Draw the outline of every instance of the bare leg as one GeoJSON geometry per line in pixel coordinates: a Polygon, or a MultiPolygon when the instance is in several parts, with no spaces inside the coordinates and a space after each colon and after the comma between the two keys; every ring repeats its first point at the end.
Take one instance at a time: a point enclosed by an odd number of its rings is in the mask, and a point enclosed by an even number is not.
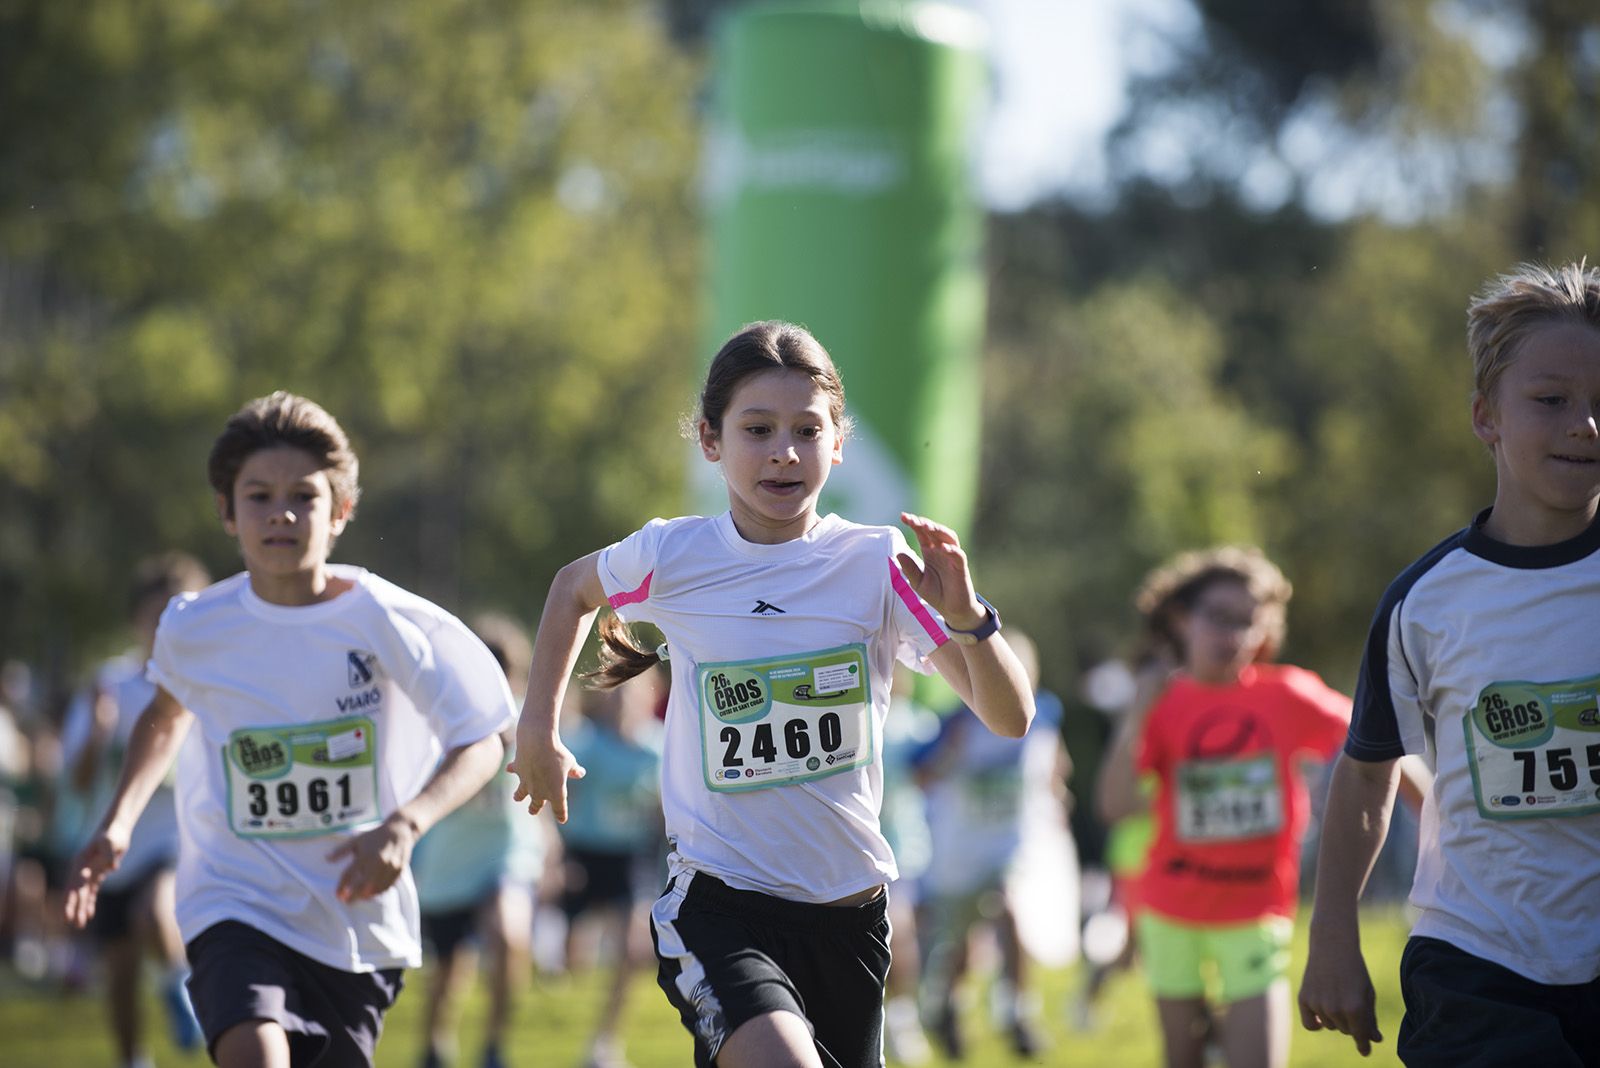
{"type": "Polygon", "coordinates": [[[1204,998],[1157,998],[1157,1006],[1164,1042],[1166,1068],[1203,1068],[1207,1022],[1207,1016],[1204,998]]]}
{"type": "Polygon", "coordinates": [[[487,955],[490,1002],[485,1043],[489,1048],[500,1049],[511,1015],[514,998],[521,988],[528,970],[532,921],[532,898],[520,887],[502,887],[486,905],[482,924],[487,955]]]}
{"type": "Polygon", "coordinates": [[[1032,1021],[1035,1009],[1031,1002],[1032,994],[1028,986],[1028,957],[1021,944],[1015,913],[1008,898],[996,922],[996,926],[1002,957],[1002,974],[1009,985],[1009,998],[1007,1026],[1012,1047],[1020,1056],[1031,1057],[1039,1051],[1041,1043],[1032,1021]]]}
{"type": "Polygon", "coordinates": [[[165,869],[155,877],[148,891],[148,904],[141,904],[141,913],[148,916],[150,925],[148,942],[165,970],[186,966],[185,950],[175,914],[175,873],[165,869]]]}
{"type": "Polygon", "coordinates": [[[141,958],[139,941],[131,933],[106,944],[103,950],[103,957],[107,970],[106,1003],[117,1052],[124,1064],[132,1062],[142,1051],[142,1018],[139,999],[139,985],[141,958]]]}
{"type": "Polygon", "coordinates": [[[1220,1012],[1218,1023],[1221,1044],[1229,1068],[1283,1068],[1287,1065],[1291,1026],[1291,1011],[1288,980],[1280,979],[1263,994],[1231,1003],[1220,1012]]]}
{"type": "Polygon", "coordinates": [[[619,1031],[628,991],[633,975],[651,955],[648,940],[647,912],[643,907],[629,907],[608,909],[605,920],[612,930],[616,953],[610,987],[599,1018],[591,1045],[591,1065],[624,1063],[619,1031]]]}
{"type": "Polygon", "coordinates": [[[475,954],[459,946],[447,957],[441,956],[436,962],[429,984],[424,1021],[427,1048],[442,1054],[455,1048],[455,1011],[457,996],[469,977],[475,960],[475,954]]]}
{"type": "Polygon", "coordinates": [[[253,1020],[238,1024],[224,1032],[215,1045],[216,1062],[219,1068],[290,1068],[290,1049],[287,1035],[278,1023],[265,1020],[253,1020]]]}
{"type": "Polygon", "coordinates": [[[717,1068],[821,1068],[821,1062],[807,1024],[800,1016],[788,1011],[774,1011],[754,1018],[739,1027],[726,1041],[716,1060],[717,1068]]]}

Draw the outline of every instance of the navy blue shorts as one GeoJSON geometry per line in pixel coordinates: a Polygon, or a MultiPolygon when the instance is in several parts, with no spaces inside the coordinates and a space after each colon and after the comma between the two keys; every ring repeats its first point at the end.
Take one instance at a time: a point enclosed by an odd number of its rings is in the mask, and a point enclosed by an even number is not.
{"type": "Polygon", "coordinates": [[[191,971],[188,985],[194,1010],[214,1061],[217,1040],[233,1026],[258,1019],[278,1023],[288,1035],[293,1066],[327,1068],[371,1068],[385,1013],[391,1007],[402,986],[402,969],[396,968],[364,973],[346,972],[306,957],[247,924],[228,920],[210,926],[186,945],[191,971]]]}
{"type": "Polygon", "coordinates": [[[884,894],[860,906],[840,907],[794,902],[755,892],[735,889],[704,873],[676,875],[652,911],[652,934],[659,962],[658,982],[694,1037],[694,1055],[697,1068],[712,1068],[725,1040],[747,1021],[773,1011],[790,1011],[808,1021],[824,1068],[880,1068],[882,1061],[882,1017],[885,982],[890,964],[890,927],[884,894]]]}
{"type": "Polygon", "coordinates": [[[1577,985],[1545,985],[1437,939],[1413,936],[1407,943],[1399,970],[1406,1009],[1397,1041],[1397,1056],[1411,1068],[1490,1068],[1534,1066],[1541,1068],[1576,1068],[1600,1064],[1600,979],[1577,985]]]}

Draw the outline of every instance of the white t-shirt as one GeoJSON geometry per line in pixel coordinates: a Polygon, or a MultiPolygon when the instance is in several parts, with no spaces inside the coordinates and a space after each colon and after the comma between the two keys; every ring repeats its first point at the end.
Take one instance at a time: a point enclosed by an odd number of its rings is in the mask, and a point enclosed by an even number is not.
{"type": "Polygon", "coordinates": [[[1053,790],[1060,735],[1061,704],[1046,691],[1036,696],[1037,714],[1027,734],[1019,740],[992,734],[970,710],[962,707],[942,720],[939,738],[919,757],[918,765],[939,767],[942,773],[923,787],[933,853],[922,886],[932,896],[960,896],[999,886],[1015,862],[1031,830],[1059,829],[1062,807],[1053,790]]]}
{"type": "Polygon", "coordinates": [[[835,900],[896,878],[895,863],[878,821],[882,795],[882,733],[895,658],[924,673],[932,670],[925,658],[948,639],[937,616],[909,587],[894,558],[908,546],[895,528],[856,525],[829,514],[801,538],[773,545],[746,542],[727,515],[657,520],[601,553],[598,571],[612,607],[623,620],[653,622],[667,637],[672,683],[665,728],[661,794],[676,863],[712,874],[734,887],[810,903],[835,900]]]}
{"type": "Polygon", "coordinates": [[[223,919],[242,922],[331,967],[354,972],[420,964],[418,901],[410,871],[378,897],[344,905],[334,895],[347,858],[329,862],[325,854],[412,799],[431,776],[442,752],[478,741],[509,726],[515,712],[503,673],[487,649],[460,621],[431,603],[356,567],[332,566],[331,575],[355,586],[331,601],[297,608],[270,604],[255,595],[244,572],[199,592],[175,597],[162,616],[148,675],[194,714],[197,721],[178,759],[178,809],[182,840],[177,872],[178,920],[186,941],[223,919]]]}
{"type": "MultiPolygon", "coordinates": [[[[120,656],[104,663],[97,672],[95,686],[75,697],[65,719],[62,736],[65,773],[70,783],[71,770],[88,741],[93,728],[95,690],[104,692],[117,708],[117,722],[89,790],[77,797],[86,816],[73,850],[81,848],[112,797],[132,730],[139,717],[156,693],[155,686],[146,679],[142,665],[132,656],[120,656]]],[[[104,889],[120,890],[155,869],[172,866],[178,853],[179,837],[175,800],[170,776],[156,788],[131,834],[128,848],[118,868],[105,877],[104,889]]]]}
{"type": "Polygon", "coordinates": [[[1379,607],[1364,656],[1346,752],[1354,760],[1383,761],[1408,753],[1426,755],[1437,773],[1422,810],[1419,860],[1410,901],[1421,911],[1413,933],[1439,939],[1543,984],[1585,984],[1600,975],[1600,714],[1596,703],[1600,692],[1600,521],[1571,541],[1543,547],[1515,547],[1493,540],[1481,531],[1486,514],[1436,547],[1394,581],[1379,607]]]}

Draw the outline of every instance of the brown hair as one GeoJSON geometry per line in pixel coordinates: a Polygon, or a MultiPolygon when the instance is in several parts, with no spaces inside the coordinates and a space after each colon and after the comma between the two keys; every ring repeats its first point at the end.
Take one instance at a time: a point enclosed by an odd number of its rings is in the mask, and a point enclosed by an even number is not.
{"type": "Polygon", "coordinates": [[[137,613],[147,600],[158,597],[165,601],[180,593],[200,590],[211,583],[209,572],[199,560],[187,553],[172,551],[145,558],[136,565],[133,581],[129,590],[130,611],[137,613]]]}
{"type": "Polygon", "coordinates": [[[213,445],[208,461],[208,478],[212,488],[225,500],[225,518],[234,517],[234,484],[242,467],[251,455],[266,449],[283,446],[301,449],[314,457],[328,476],[336,518],[348,505],[352,512],[359,497],[359,463],[341,426],[327,411],[311,400],[282,390],[248,402],[230,418],[213,445]]]}
{"type": "Polygon", "coordinates": [[[1499,378],[1529,335],[1540,327],[1566,321],[1600,330],[1600,268],[1589,268],[1585,260],[1556,267],[1530,263],[1518,264],[1513,270],[1490,281],[1468,305],[1468,350],[1474,366],[1474,383],[1476,392],[1488,400],[1499,378]]]}
{"type": "Polygon", "coordinates": [[[598,668],[581,676],[594,689],[612,689],[662,663],[657,651],[644,648],[629,627],[616,615],[608,613],[600,619],[598,628],[601,641],[598,668]]]}
{"type": "Polygon", "coordinates": [[[1192,610],[1205,591],[1218,582],[1235,582],[1245,587],[1265,612],[1266,633],[1258,659],[1271,660],[1280,649],[1286,633],[1286,609],[1294,588],[1279,569],[1255,546],[1225,546],[1183,553],[1150,573],[1136,595],[1135,604],[1144,620],[1146,655],[1154,657],[1166,652],[1180,659],[1186,654],[1174,617],[1192,610]]]}
{"type": "MultiPolygon", "coordinates": [[[[805,373],[829,398],[829,413],[840,439],[847,437],[852,423],[845,413],[844,389],[841,376],[828,352],[805,327],[783,321],[771,320],[747,324],[725,341],[711,361],[699,400],[697,416],[706,422],[714,434],[720,435],[725,411],[739,385],[753,374],[784,368],[805,373]]],[[[612,614],[600,620],[599,631],[601,643],[599,668],[582,676],[595,688],[611,689],[661,663],[655,651],[644,648],[624,623],[612,614]]]]}
{"type": "Polygon", "coordinates": [[[767,370],[788,369],[803,372],[830,397],[830,416],[841,438],[848,437],[850,422],[846,415],[842,378],[827,351],[805,327],[781,321],[763,321],[746,325],[727,340],[712,359],[698,405],[698,418],[704,419],[715,433],[720,434],[725,411],[739,385],[750,376],[767,370]]]}

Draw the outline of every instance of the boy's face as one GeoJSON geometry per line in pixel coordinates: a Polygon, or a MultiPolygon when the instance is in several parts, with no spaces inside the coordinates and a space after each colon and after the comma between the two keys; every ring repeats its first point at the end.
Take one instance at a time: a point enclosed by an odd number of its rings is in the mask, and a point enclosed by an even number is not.
{"type": "Polygon", "coordinates": [[[1221,685],[1232,683],[1257,656],[1266,637],[1267,612],[1241,581],[1214,581],[1202,591],[1190,611],[1177,615],[1176,622],[1186,650],[1186,668],[1191,675],[1202,682],[1221,685]]]}
{"type": "Polygon", "coordinates": [[[1593,522],[1600,493],[1600,330],[1574,323],[1556,323],[1538,329],[1525,339],[1489,396],[1473,398],[1473,430],[1495,453],[1498,482],[1491,533],[1519,544],[1549,544],[1578,535],[1593,522]]]}
{"type": "Polygon", "coordinates": [[[261,580],[282,580],[315,573],[326,562],[333,540],[344,529],[349,513],[348,505],[335,514],[331,487],[326,472],[311,453],[287,445],[254,452],[242,465],[234,485],[232,518],[227,517],[226,500],[218,496],[227,532],[238,539],[244,560],[253,578],[261,580]]]}

